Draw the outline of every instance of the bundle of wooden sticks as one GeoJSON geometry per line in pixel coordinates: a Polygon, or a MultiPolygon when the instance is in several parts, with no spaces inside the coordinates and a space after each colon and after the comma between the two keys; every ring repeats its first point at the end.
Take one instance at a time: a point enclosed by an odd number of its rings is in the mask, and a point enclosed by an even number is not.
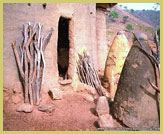
{"type": "Polygon", "coordinates": [[[94,68],[90,60],[90,58],[87,54],[85,50],[82,55],[78,54],[79,58],[79,60],[77,62],[77,71],[79,78],[81,82],[91,86],[95,88],[100,96],[103,96],[105,94],[101,85],[101,82],[98,75],[96,70],[94,68]]]}
{"type": "Polygon", "coordinates": [[[35,104],[38,105],[40,101],[41,97],[41,86],[43,82],[44,76],[44,70],[46,65],[44,57],[44,53],[46,46],[47,46],[52,34],[53,30],[51,27],[51,29],[47,36],[43,37],[42,30],[43,32],[43,27],[40,23],[36,23],[32,26],[29,21],[29,23],[28,24],[24,24],[23,31],[23,41],[21,45],[16,45],[16,41],[13,41],[12,46],[15,56],[19,72],[21,81],[24,87],[24,102],[26,103],[30,103],[31,105],[35,104]],[[17,51],[17,46],[20,48],[17,51]]]}

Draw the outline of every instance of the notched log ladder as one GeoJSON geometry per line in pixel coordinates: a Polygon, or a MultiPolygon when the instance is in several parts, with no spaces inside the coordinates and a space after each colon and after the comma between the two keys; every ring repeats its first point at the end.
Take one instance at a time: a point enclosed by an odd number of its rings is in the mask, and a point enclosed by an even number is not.
{"type": "Polygon", "coordinates": [[[19,50],[17,50],[16,43],[16,41],[13,41],[12,46],[15,56],[18,68],[20,74],[20,78],[22,83],[24,87],[24,102],[27,103],[38,105],[41,99],[41,86],[44,81],[44,70],[46,66],[44,55],[44,53],[45,49],[49,42],[53,32],[53,27],[44,39],[42,32],[43,26],[39,23],[35,23],[33,27],[30,23],[30,21],[28,24],[24,24],[23,31],[23,43],[19,45],[19,50]]]}

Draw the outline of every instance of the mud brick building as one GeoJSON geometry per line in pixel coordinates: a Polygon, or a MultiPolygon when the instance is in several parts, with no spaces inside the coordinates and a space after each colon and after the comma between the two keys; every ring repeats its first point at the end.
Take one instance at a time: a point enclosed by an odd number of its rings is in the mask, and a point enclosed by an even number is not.
{"type": "Polygon", "coordinates": [[[95,68],[98,70],[104,70],[106,58],[107,58],[108,49],[106,41],[106,22],[105,13],[106,9],[111,7],[116,4],[110,4],[102,3],[104,4],[90,3],[48,3],[44,4],[40,3],[25,3],[19,4],[15,3],[9,4],[5,3],[3,7],[4,8],[3,17],[4,18],[3,25],[3,63],[3,78],[4,82],[3,86],[8,89],[12,89],[20,86],[20,81],[17,67],[13,51],[11,45],[12,41],[16,39],[17,45],[22,43],[22,34],[23,24],[30,22],[33,24],[36,22],[40,22],[44,26],[43,29],[44,33],[46,33],[50,30],[51,26],[54,30],[54,31],[45,52],[46,67],[45,72],[44,82],[43,86],[45,90],[59,86],[58,80],[59,76],[64,77],[66,71],[68,75],[68,79],[72,79],[72,86],[76,91],[78,78],[76,71],[76,57],[78,56],[78,52],[85,47],[88,51],[95,68]]]}

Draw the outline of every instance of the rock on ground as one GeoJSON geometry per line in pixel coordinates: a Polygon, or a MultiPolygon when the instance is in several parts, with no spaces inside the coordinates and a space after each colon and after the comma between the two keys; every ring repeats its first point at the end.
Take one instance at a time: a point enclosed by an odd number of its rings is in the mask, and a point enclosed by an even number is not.
{"type": "Polygon", "coordinates": [[[55,110],[55,105],[53,104],[45,104],[38,107],[39,112],[40,111],[45,112],[53,112],[54,108],[55,110]]]}
{"type": "Polygon", "coordinates": [[[62,85],[65,85],[73,83],[72,82],[72,80],[71,79],[67,79],[65,80],[61,80],[58,82],[62,85]]]}
{"type": "Polygon", "coordinates": [[[59,90],[61,89],[55,88],[53,88],[49,90],[49,92],[51,95],[52,99],[57,100],[61,100],[63,97],[63,91],[59,90]]]}
{"type": "Polygon", "coordinates": [[[21,104],[17,109],[17,112],[22,112],[29,113],[33,111],[33,106],[27,103],[23,103],[25,104],[21,104]]]}
{"type": "Polygon", "coordinates": [[[99,127],[102,128],[109,128],[114,127],[114,125],[113,120],[111,115],[107,114],[99,116],[98,121],[99,127]]]}
{"type": "Polygon", "coordinates": [[[104,96],[100,96],[97,101],[96,110],[96,111],[98,115],[99,116],[107,114],[109,114],[109,106],[107,98],[104,96]]]}

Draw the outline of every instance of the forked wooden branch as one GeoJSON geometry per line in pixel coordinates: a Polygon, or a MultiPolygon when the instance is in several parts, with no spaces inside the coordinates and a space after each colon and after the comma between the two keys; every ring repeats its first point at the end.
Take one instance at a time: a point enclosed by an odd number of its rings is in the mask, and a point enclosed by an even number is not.
{"type": "Polygon", "coordinates": [[[39,23],[35,23],[33,27],[32,26],[29,21],[29,23],[24,25],[23,30],[23,41],[22,45],[19,45],[20,57],[16,47],[16,41],[13,41],[12,46],[15,56],[18,67],[18,69],[23,80],[24,90],[24,102],[26,103],[30,103],[31,105],[35,104],[38,105],[40,101],[41,97],[41,86],[44,80],[44,71],[46,64],[43,51],[45,51],[45,49],[49,42],[52,35],[52,32],[55,31],[51,28],[50,32],[48,34],[44,40],[44,38],[42,34],[42,30],[43,26],[39,23]]]}
{"type": "Polygon", "coordinates": [[[52,27],[49,33],[48,33],[43,42],[43,46],[42,50],[45,51],[46,48],[48,43],[49,42],[51,37],[54,30],[52,27]]]}

